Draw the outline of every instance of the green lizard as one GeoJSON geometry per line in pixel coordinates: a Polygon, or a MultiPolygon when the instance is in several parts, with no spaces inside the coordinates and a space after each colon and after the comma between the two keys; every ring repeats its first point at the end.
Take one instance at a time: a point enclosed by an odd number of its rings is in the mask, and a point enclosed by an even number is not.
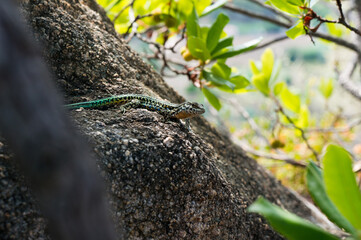
{"type": "Polygon", "coordinates": [[[179,104],[170,103],[163,101],[159,100],[155,98],[144,95],[136,94],[127,94],[123,95],[119,95],[101,99],[92,101],[82,102],[65,105],[68,109],[89,108],[91,109],[98,108],[108,107],[117,105],[121,105],[120,108],[125,112],[126,110],[138,108],[143,108],[151,111],[155,111],[159,113],[164,116],[165,120],[174,119],[185,119],[187,129],[190,129],[189,122],[189,118],[191,118],[203,114],[205,111],[203,105],[195,102],[186,102],[179,104]]]}

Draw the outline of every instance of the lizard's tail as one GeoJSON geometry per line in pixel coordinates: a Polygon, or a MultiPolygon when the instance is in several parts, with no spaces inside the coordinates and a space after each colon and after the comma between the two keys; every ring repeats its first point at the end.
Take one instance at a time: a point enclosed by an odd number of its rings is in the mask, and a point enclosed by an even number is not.
{"type": "Polygon", "coordinates": [[[77,109],[82,107],[83,108],[97,108],[105,106],[108,106],[116,104],[117,97],[111,97],[107,98],[84,102],[75,103],[66,105],[64,106],[68,109],[77,109]]]}
{"type": "Polygon", "coordinates": [[[75,103],[66,105],[64,106],[68,109],[72,109],[87,108],[92,108],[98,105],[96,102],[97,101],[91,101],[87,102],[83,102],[75,103]]]}

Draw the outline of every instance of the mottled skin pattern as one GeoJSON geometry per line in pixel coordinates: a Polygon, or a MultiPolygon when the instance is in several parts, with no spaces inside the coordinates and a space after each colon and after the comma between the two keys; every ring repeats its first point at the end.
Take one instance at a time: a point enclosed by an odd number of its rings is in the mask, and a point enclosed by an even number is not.
{"type": "Polygon", "coordinates": [[[110,106],[121,105],[121,108],[124,112],[129,109],[142,108],[152,111],[156,111],[164,116],[166,120],[172,119],[185,119],[186,123],[186,126],[189,130],[189,118],[203,114],[205,111],[203,105],[195,102],[186,102],[179,104],[170,103],[163,101],[159,100],[155,98],[143,95],[135,94],[127,94],[123,95],[119,95],[107,98],[92,101],[76,103],[67,105],[65,106],[69,109],[88,108],[101,108],[110,106]]]}

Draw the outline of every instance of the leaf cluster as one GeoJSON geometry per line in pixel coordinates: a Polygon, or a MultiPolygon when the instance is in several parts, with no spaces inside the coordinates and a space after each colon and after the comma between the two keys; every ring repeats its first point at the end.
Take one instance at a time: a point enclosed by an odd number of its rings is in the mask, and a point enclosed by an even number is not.
{"type": "MultiPolygon", "coordinates": [[[[343,230],[351,234],[350,239],[361,239],[361,194],[356,182],[355,175],[352,170],[352,160],[348,152],[341,147],[330,144],[327,148],[323,160],[324,167],[322,171],[313,161],[307,167],[306,176],[308,189],[314,201],[328,218],[343,230]]],[[[335,236],[325,231],[319,227],[269,202],[261,197],[249,207],[249,211],[259,213],[266,217],[273,227],[282,234],[289,239],[308,239],[312,240],[325,239],[340,239],[335,236]]]]}

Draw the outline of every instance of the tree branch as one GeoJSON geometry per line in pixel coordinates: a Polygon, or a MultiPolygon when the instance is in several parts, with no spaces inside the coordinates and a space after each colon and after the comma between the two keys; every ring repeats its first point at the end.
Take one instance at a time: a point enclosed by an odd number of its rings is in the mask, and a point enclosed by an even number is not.
{"type": "Polygon", "coordinates": [[[248,153],[257,157],[261,157],[263,158],[275,160],[284,162],[290,164],[294,166],[305,168],[307,165],[307,163],[300,161],[298,161],[287,156],[275,154],[266,153],[258,151],[252,148],[247,145],[242,143],[239,141],[235,141],[244,151],[248,153]]]}
{"type": "Polygon", "coordinates": [[[289,39],[288,36],[284,35],[280,36],[279,36],[271,40],[260,45],[259,45],[253,49],[251,51],[263,48],[275,43],[281,41],[288,39],[289,39]]]}
{"type": "Polygon", "coordinates": [[[344,71],[339,75],[338,80],[341,86],[349,93],[360,101],[361,101],[361,88],[360,86],[356,86],[351,80],[351,77],[354,71],[358,61],[358,57],[354,57],[356,58],[347,66],[346,67],[344,71]]]}
{"type": "Polygon", "coordinates": [[[285,23],[274,18],[270,17],[260,14],[252,12],[251,11],[240,8],[233,6],[230,4],[226,4],[222,7],[224,8],[234,12],[254,18],[262,20],[276,24],[276,25],[288,28],[292,26],[291,24],[285,23]]]}
{"type": "Polygon", "coordinates": [[[305,132],[319,132],[326,133],[330,132],[335,133],[339,133],[351,131],[352,129],[361,124],[361,118],[354,121],[348,125],[344,127],[338,128],[333,127],[325,128],[314,128],[304,129],[305,132]]]}
{"type": "Polygon", "coordinates": [[[252,129],[256,134],[259,137],[269,146],[271,145],[268,139],[263,135],[261,130],[257,124],[254,120],[254,119],[250,117],[249,113],[238,103],[235,100],[231,99],[222,98],[222,100],[227,102],[233,106],[233,109],[240,113],[242,116],[248,123],[252,129]]]}
{"type": "Polygon", "coordinates": [[[288,120],[293,127],[301,132],[301,136],[307,147],[312,153],[317,161],[318,163],[319,161],[318,153],[313,149],[308,140],[305,134],[305,132],[302,128],[298,127],[292,119],[286,113],[277,98],[273,97],[273,99],[275,102],[278,108],[277,110],[288,120]]]}
{"type": "MultiPolygon", "coordinates": [[[[276,19],[269,17],[256,13],[243,9],[235,7],[230,4],[226,4],[222,7],[229,10],[235,12],[254,18],[266,21],[285,28],[289,28],[293,25],[291,24],[285,23],[276,19]]],[[[359,46],[345,40],[325,34],[316,32],[317,33],[313,33],[311,30],[309,35],[313,36],[327,40],[335,43],[339,45],[350,49],[356,52],[360,55],[361,55],[361,51],[359,47],[359,46]]]]}
{"type": "Polygon", "coordinates": [[[292,24],[293,21],[291,17],[275,8],[266,4],[265,4],[262,2],[258,0],[248,0],[266,9],[271,11],[284,19],[291,24],[292,24]]]}

